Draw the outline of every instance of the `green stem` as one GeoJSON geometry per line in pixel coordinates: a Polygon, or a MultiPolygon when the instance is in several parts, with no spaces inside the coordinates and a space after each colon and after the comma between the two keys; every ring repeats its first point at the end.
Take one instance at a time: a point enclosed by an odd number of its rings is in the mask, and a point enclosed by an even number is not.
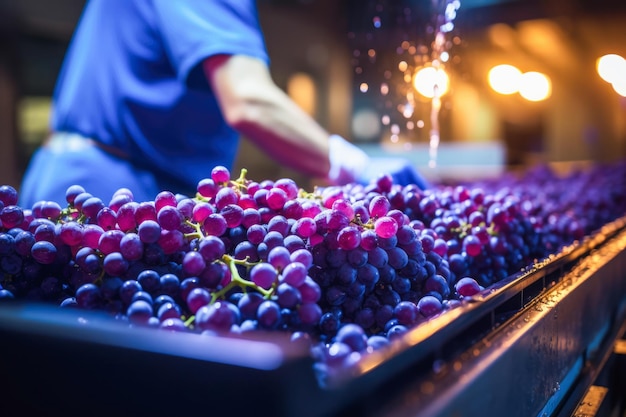
{"type": "Polygon", "coordinates": [[[202,232],[200,224],[192,222],[189,220],[185,220],[185,224],[186,224],[194,228],[195,232],[186,233],[184,236],[185,238],[190,239],[196,238],[200,239],[204,237],[203,233],[202,232]]]}
{"type": "Polygon", "coordinates": [[[222,297],[232,289],[238,287],[244,290],[248,288],[252,288],[262,294],[266,299],[272,296],[274,292],[273,287],[269,289],[265,289],[260,287],[253,282],[242,278],[237,269],[237,265],[241,265],[250,266],[251,264],[246,260],[238,260],[226,254],[223,254],[222,259],[227,265],[231,274],[231,281],[226,286],[212,294],[211,303],[212,304],[222,297]]]}

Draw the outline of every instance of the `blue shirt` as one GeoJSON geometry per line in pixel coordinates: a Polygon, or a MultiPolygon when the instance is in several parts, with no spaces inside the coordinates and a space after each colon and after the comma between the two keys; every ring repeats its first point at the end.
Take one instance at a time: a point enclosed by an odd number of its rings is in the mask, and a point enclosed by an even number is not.
{"type": "Polygon", "coordinates": [[[154,172],[158,180],[170,188],[182,192],[195,190],[198,181],[209,176],[214,165],[232,166],[240,137],[225,122],[202,70],[201,61],[214,54],[244,54],[269,62],[254,0],[90,0],[86,6],[69,48],[55,89],[51,125],[51,130],[75,132],[120,149],[137,166],[154,172]]]}

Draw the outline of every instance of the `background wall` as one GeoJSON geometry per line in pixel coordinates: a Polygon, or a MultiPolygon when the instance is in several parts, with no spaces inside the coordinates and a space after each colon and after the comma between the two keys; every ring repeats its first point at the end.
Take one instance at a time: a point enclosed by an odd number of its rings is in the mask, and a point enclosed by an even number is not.
{"type": "MultiPolygon", "coordinates": [[[[506,156],[502,164],[511,169],[540,162],[565,163],[576,161],[613,160],[626,157],[626,99],[616,94],[595,72],[595,60],[604,53],[617,53],[626,56],[626,2],[615,0],[597,0],[592,3],[580,0],[462,0],[451,35],[459,40],[450,48],[451,60],[447,67],[451,81],[451,91],[443,99],[440,121],[442,146],[461,145],[476,152],[448,152],[451,162],[459,165],[477,163],[485,143],[502,146],[506,156]],[[519,97],[497,95],[487,84],[487,73],[490,67],[500,63],[514,64],[524,71],[542,71],[552,79],[552,95],[548,100],[533,103],[519,97]]],[[[398,47],[404,39],[428,50],[434,13],[432,5],[443,1],[416,0],[258,0],[259,11],[272,61],[271,68],[274,79],[326,128],[364,145],[389,144],[390,129],[381,122],[384,115],[391,115],[415,126],[411,131],[402,128],[402,140],[421,153],[428,142],[430,101],[419,100],[410,118],[399,115],[397,108],[405,98],[401,94],[380,96],[383,83],[396,92],[407,86],[397,81],[398,47]],[[365,93],[360,88],[364,82],[370,87],[365,93]],[[377,18],[382,24],[379,28],[374,25],[377,18]]],[[[85,0],[0,0],[0,171],[0,183],[18,185],[30,155],[46,134],[49,101],[62,58],[85,0]]],[[[270,161],[260,149],[244,141],[236,163],[236,167],[246,167],[258,178],[292,177],[304,184],[309,180],[270,161]]]]}

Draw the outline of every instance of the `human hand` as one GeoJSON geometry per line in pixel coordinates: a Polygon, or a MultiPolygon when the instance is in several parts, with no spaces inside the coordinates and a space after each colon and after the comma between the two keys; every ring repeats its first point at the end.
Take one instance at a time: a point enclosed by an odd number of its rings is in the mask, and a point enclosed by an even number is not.
{"type": "Polygon", "coordinates": [[[388,157],[370,157],[367,165],[357,180],[363,184],[367,184],[376,179],[381,175],[388,174],[392,176],[394,184],[404,185],[415,184],[421,189],[425,189],[429,187],[428,183],[419,173],[410,161],[404,158],[388,157]]]}
{"type": "Polygon", "coordinates": [[[331,135],[329,138],[329,158],[331,167],[328,176],[329,182],[336,185],[341,185],[356,182],[365,170],[370,160],[369,156],[361,149],[353,145],[338,135],[331,135]]]}

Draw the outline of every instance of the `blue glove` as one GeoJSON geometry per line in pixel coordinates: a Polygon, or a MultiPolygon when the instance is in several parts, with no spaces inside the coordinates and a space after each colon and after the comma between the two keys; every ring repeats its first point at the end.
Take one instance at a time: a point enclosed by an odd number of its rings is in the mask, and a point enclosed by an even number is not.
{"type": "Polygon", "coordinates": [[[364,151],[337,135],[331,135],[329,139],[329,157],[331,168],[327,178],[331,184],[341,185],[356,182],[366,185],[375,180],[382,174],[391,174],[395,184],[403,185],[416,184],[421,190],[429,187],[427,181],[421,176],[407,159],[392,157],[370,157],[364,151]]]}
{"type": "Polygon", "coordinates": [[[370,159],[368,155],[362,150],[344,139],[338,135],[331,135],[329,138],[329,150],[330,170],[328,174],[328,179],[331,184],[340,185],[356,182],[369,163],[370,159]]]}
{"type": "Polygon", "coordinates": [[[421,176],[409,160],[403,158],[387,157],[370,157],[368,164],[363,172],[359,175],[358,180],[361,184],[368,184],[372,181],[375,181],[380,175],[387,174],[391,175],[395,184],[404,185],[415,184],[421,189],[429,188],[428,182],[421,176]]]}

